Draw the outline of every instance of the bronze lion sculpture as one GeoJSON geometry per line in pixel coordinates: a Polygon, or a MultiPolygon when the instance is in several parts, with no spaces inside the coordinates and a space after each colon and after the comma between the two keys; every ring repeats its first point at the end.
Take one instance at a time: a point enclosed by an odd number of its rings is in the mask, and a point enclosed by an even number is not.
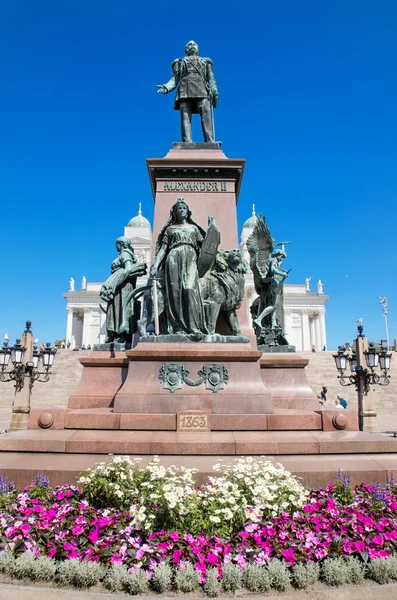
{"type": "Polygon", "coordinates": [[[239,249],[226,249],[218,252],[214,265],[210,271],[200,280],[201,291],[204,304],[205,314],[208,334],[214,334],[219,314],[222,314],[226,323],[230,329],[233,335],[241,335],[241,332],[237,317],[236,310],[240,307],[244,297],[244,285],[245,281],[244,276],[248,269],[248,263],[243,257],[239,249]]]}

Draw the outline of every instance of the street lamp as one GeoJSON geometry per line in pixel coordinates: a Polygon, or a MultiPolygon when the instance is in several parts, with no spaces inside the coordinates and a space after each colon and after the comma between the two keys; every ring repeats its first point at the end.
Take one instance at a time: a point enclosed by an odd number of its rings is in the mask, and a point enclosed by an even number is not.
{"type": "Polygon", "coordinates": [[[49,343],[46,344],[46,348],[41,352],[37,349],[37,346],[33,346],[31,330],[31,321],[26,322],[25,338],[30,340],[30,348],[24,347],[21,343],[21,339],[17,339],[14,347],[8,347],[8,341],[5,341],[2,348],[0,348],[0,381],[5,382],[14,381],[15,395],[23,389],[25,384],[25,378],[29,378],[29,390],[31,391],[35,381],[43,382],[48,382],[50,378],[51,370],[55,354],[57,349],[49,343]],[[7,369],[11,359],[12,367],[9,371],[7,369]],[[43,370],[40,370],[40,359],[41,357],[43,370]],[[33,359],[24,361],[25,356],[33,359]]]}
{"type": "Polygon", "coordinates": [[[364,410],[363,401],[364,395],[368,394],[371,385],[380,385],[385,386],[389,384],[390,380],[390,362],[392,355],[383,343],[381,347],[374,346],[376,345],[370,342],[367,349],[364,349],[364,340],[363,327],[360,321],[358,325],[358,335],[356,339],[356,346],[355,350],[350,348],[347,350],[345,346],[339,346],[337,354],[332,355],[334,356],[336,367],[340,374],[338,375],[339,383],[343,386],[355,385],[358,396],[358,405],[359,427],[360,431],[363,431],[364,421],[365,416],[377,416],[372,413],[369,415],[364,410]],[[349,363],[350,371],[350,375],[346,375],[347,363],[349,363]],[[380,365],[381,375],[374,371],[380,365]]]}

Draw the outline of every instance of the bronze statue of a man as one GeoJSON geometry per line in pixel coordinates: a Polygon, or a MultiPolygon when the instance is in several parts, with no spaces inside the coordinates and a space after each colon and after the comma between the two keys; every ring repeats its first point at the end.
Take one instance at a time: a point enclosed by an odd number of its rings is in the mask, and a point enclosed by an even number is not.
{"type": "Polygon", "coordinates": [[[192,114],[200,114],[203,133],[205,142],[214,142],[214,131],[211,107],[215,108],[219,97],[216,83],[212,69],[212,61],[208,58],[202,58],[198,56],[198,45],[193,41],[186,43],[185,50],[186,56],[181,59],[176,59],[172,64],[172,77],[167,83],[157,86],[159,93],[166,94],[178,87],[174,105],[174,110],[180,110],[182,135],[182,142],[192,142],[192,131],[191,122],[192,114]]]}

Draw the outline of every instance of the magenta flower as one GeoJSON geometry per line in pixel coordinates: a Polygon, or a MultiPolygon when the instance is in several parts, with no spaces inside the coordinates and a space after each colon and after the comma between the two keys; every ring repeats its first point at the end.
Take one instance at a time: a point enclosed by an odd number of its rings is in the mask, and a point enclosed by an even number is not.
{"type": "Polygon", "coordinates": [[[384,540],[382,536],[380,535],[376,535],[372,537],[371,542],[379,546],[383,546],[384,544],[384,540]]]}
{"type": "Polygon", "coordinates": [[[211,565],[215,565],[219,562],[219,558],[217,555],[210,552],[207,555],[207,560],[211,565]]]}
{"type": "Polygon", "coordinates": [[[286,561],[287,562],[293,564],[297,561],[296,560],[293,548],[288,548],[290,549],[284,550],[282,551],[282,555],[286,561]]]}
{"type": "Polygon", "coordinates": [[[173,552],[172,561],[172,562],[176,564],[179,563],[180,559],[183,554],[184,553],[180,550],[176,550],[173,552]]]}

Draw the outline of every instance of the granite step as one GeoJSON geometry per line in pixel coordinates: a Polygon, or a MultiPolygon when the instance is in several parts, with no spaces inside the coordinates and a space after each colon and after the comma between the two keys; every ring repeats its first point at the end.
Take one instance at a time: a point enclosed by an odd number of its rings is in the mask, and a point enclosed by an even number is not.
{"type": "MultiPolygon", "coordinates": [[[[389,454],[352,454],[292,455],[278,455],[277,458],[268,456],[265,458],[275,463],[280,463],[290,472],[299,478],[306,488],[317,488],[324,487],[331,481],[335,481],[338,470],[350,473],[353,484],[365,482],[373,485],[378,482],[383,486],[390,478],[392,473],[397,480],[397,453],[389,454]]],[[[108,461],[111,457],[100,454],[48,453],[36,453],[0,452],[0,473],[14,482],[19,491],[34,481],[36,473],[40,472],[48,476],[51,486],[75,484],[82,472],[99,462],[108,461]]],[[[206,456],[188,455],[169,455],[160,457],[160,464],[166,467],[172,465],[197,469],[195,477],[197,484],[204,484],[209,476],[218,474],[213,468],[216,463],[231,464],[238,457],[219,455],[206,456]]],[[[129,456],[131,460],[138,459],[140,467],[145,466],[153,457],[134,454],[129,456]]]]}
{"type": "Polygon", "coordinates": [[[0,435],[0,452],[39,452],[89,454],[110,454],[183,455],[286,455],[356,454],[365,453],[397,453],[397,439],[387,435],[355,431],[241,431],[189,432],[161,431],[84,430],[62,429],[58,430],[31,429],[0,435]]]}
{"type": "MultiPolygon", "coordinates": [[[[115,413],[112,408],[74,409],[64,409],[59,407],[32,408],[29,420],[29,429],[39,429],[44,414],[48,421],[48,414],[52,415],[55,420],[51,429],[98,430],[133,430],[175,431],[177,427],[177,415],[173,413],[115,413]]],[[[299,430],[322,430],[322,416],[314,411],[285,409],[275,409],[274,414],[210,414],[210,431],[218,431],[299,430]]]]}

